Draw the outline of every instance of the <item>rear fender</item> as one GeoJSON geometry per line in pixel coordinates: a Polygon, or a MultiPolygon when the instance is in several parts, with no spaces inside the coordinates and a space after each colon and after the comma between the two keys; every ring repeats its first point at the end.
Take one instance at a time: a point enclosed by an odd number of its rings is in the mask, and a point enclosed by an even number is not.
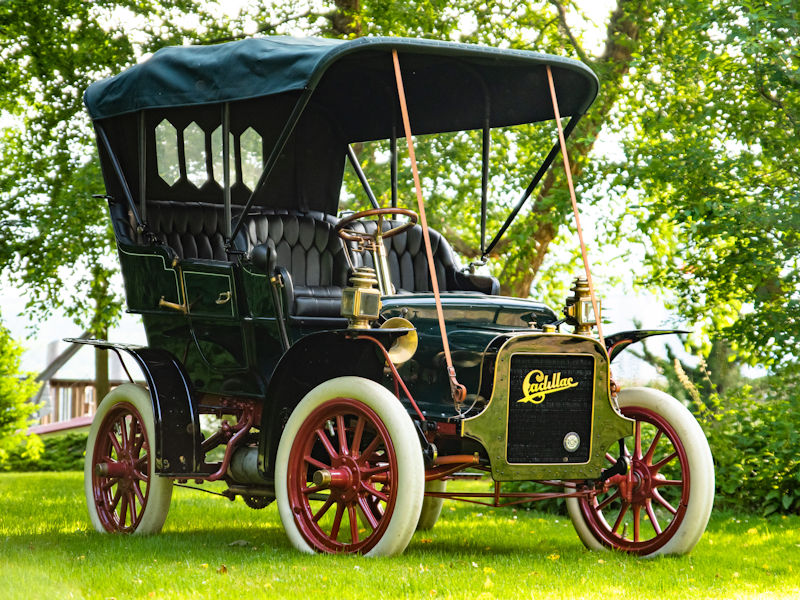
{"type": "Polygon", "coordinates": [[[123,351],[132,357],[141,369],[152,401],[155,425],[155,468],[158,473],[172,476],[200,472],[203,464],[203,455],[201,451],[202,436],[197,412],[189,378],[181,363],[170,353],[161,349],[109,342],[104,340],[66,339],[65,341],[93,346],[116,352],[123,351]]]}

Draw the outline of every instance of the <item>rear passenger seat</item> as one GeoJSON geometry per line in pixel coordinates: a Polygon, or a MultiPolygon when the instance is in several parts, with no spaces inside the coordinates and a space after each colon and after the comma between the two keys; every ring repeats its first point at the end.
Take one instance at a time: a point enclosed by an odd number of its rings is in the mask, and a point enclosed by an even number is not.
{"type": "MultiPolygon", "coordinates": [[[[285,209],[256,210],[246,216],[242,230],[234,243],[259,269],[271,275],[277,268],[282,270],[289,316],[301,317],[339,317],[342,291],[348,284],[349,265],[342,240],[334,232],[337,217],[319,212],[303,212],[285,209]]],[[[151,231],[181,259],[228,261],[223,234],[224,211],[222,205],[180,203],[163,201],[150,201],[147,207],[146,220],[151,231]]],[[[431,292],[431,282],[423,243],[421,227],[417,225],[405,232],[385,240],[393,284],[398,293],[431,292]]],[[[500,286],[495,278],[465,274],[460,269],[453,251],[443,236],[434,230],[430,230],[437,275],[442,291],[465,291],[496,295],[500,286]]],[[[356,266],[374,266],[370,253],[353,251],[351,255],[356,266]]],[[[353,230],[375,231],[376,221],[353,223],[353,230]]]]}

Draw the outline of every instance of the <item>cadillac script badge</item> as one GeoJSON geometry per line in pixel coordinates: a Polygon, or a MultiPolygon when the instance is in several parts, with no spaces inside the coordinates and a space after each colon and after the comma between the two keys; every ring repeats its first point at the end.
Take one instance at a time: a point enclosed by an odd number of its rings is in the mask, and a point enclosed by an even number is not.
{"type": "Polygon", "coordinates": [[[561,372],[557,372],[550,375],[545,375],[541,370],[535,369],[529,372],[525,377],[522,386],[522,390],[525,396],[516,402],[527,402],[535,404],[539,404],[544,401],[545,397],[549,394],[577,387],[578,383],[574,381],[572,377],[562,378],[561,372]]]}

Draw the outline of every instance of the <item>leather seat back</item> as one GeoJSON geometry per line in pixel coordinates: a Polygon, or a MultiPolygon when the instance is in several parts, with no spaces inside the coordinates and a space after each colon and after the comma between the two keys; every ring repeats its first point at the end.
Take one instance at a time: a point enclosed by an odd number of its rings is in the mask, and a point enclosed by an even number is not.
{"type": "Polygon", "coordinates": [[[180,259],[206,259],[224,261],[228,260],[223,233],[224,211],[222,206],[203,203],[194,204],[164,201],[154,201],[147,204],[146,221],[150,230],[159,239],[173,250],[180,259]]]}
{"type": "Polygon", "coordinates": [[[348,278],[348,264],[343,243],[333,230],[337,219],[323,213],[309,213],[281,210],[247,215],[245,225],[245,248],[248,253],[259,244],[268,244],[275,249],[275,266],[283,267],[292,275],[294,287],[346,286],[348,278]]]}

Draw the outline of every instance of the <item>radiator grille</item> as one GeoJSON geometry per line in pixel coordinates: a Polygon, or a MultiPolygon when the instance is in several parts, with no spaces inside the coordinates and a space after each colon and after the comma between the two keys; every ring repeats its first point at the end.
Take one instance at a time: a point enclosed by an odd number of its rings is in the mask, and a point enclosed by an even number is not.
{"type": "Polygon", "coordinates": [[[507,463],[527,464],[570,463],[586,463],[589,459],[594,377],[594,360],[592,356],[572,355],[545,355],[517,354],[512,357],[510,366],[507,453],[507,463]],[[580,438],[580,446],[573,452],[566,451],[564,444],[565,435],[575,432],[580,438]]]}

